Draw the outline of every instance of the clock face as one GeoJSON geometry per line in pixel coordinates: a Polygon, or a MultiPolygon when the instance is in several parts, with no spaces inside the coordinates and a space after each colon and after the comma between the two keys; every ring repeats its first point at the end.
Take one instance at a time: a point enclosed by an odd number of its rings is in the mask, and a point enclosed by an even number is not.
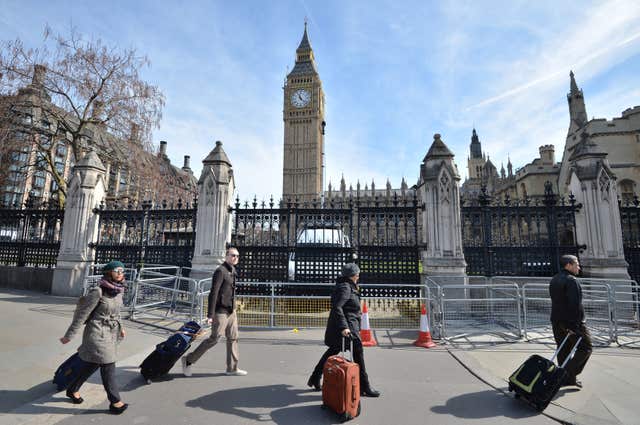
{"type": "Polygon", "coordinates": [[[309,91],[302,89],[298,89],[292,93],[291,98],[291,103],[294,107],[298,108],[302,108],[308,105],[311,99],[311,95],[309,91]]]}

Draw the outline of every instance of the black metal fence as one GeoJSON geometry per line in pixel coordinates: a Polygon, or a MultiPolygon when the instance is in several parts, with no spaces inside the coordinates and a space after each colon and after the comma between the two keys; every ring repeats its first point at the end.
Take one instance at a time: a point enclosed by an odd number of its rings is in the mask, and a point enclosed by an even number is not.
{"type": "Polygon", "coordinates": [[[628,272],[632,279],[640,283],[640,200],[635,195],[633,201],[620,203],[620,211],[622,234],[625,259],[629,263],[628,272]]]}
{"type": "MultiPolygon", "coordinates": [[[[246,282],[298,282],[317,283],[334,282],[344,264],[351,261],[358,261],[361,270],[360,279],[363,284],[395,284],[395,288],[384,290],[399,295],[403,293],[402,284],[418,284],[420,277],[418,227],[419,204],[416,199],[393,199],[390,203],[381,204],[374,199],[357,197],[330,202],[322,207],[317,204],[299,204],[291,201],[284,205],[276,206],[273,201],[259,204],[255,199],[251,205],[246,201],[243,207],[236,201],[232,242],[241,251],[241,259],[238,266],[239,280],[246,282]]],[[[314,294],[328,290],[318,288],[306,290],[300,286],[295,286],[302,294],[314,294]]],[[[292,288],[283,285],[275,288],[290,295],[292,288]]],[[[376,295],[383,295],[379,290],[376,295]]]]}
{"type": "Polygon", "coordinates": [[[511,201],[508,196],[503,200],[494,201],[483,190],[475,204],[461,206],[464,257],[467,263],[467,274],[487,276],[503,275],[522,276],[550,276],[558,272],[558,257],[563,254],[572,254],[578,256],[581,248],[577,245],[575,233],[575,214],[581,207],[571,195],[567,202],[552,193],[550,185],[547,185],[544,199],[533,202],[528,199],[520,201],[511,201]]]}
{"type": "Polygon", "coordinates": [[[113,260],[119,260],[133,267],[137,267],[146,264],[167,264],[190,268],[193,255],[195,239],[196,205],[184,204],[180,201],[176,205],[164,203],[154,206],[149,202],[144,202],[139,205],[103,205],[94,211],[99,217],[99,230],[97,243],[92,244],[95,250],[95,263],[104,263],[113,260]]]}
{"type": "Polygon", "coordinates": [[[14,266],[46,267],[50,268],[55,266],[60,246],[60,241],[64,216],[64,210],[53,206],[49,206],[45,204],[37,206],[30,202],[23,208],[0,207],[0,264],[14,266]]]}

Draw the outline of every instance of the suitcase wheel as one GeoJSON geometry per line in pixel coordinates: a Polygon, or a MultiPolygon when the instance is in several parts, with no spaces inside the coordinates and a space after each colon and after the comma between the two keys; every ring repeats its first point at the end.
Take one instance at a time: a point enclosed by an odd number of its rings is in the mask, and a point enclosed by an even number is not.
{"type": "Polygon", "coordinates": [[[153,382],[152,381],[151,379],[146,379],[146,384],[149,385],[153,382]]]}
{"type": "Polygon", "coordinates": [[[341,414],[339,417],[340,422],[345,422],[350,420],[353,419],[351,415],[345,412],[346,413],[341,414]]]}

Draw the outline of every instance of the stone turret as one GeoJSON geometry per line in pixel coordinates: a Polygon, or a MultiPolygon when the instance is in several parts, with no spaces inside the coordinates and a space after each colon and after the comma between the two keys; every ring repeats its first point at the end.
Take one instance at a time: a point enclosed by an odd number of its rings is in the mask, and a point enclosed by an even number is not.
{"type": "Polygon", "coordinates": [[[232,165],[222,147],[222,142],[216,141],[215,147],[203,161],[203,169],[198,184],[198,201],[196,238],[192,263],[194,268],[198,269],[213,270],[224,261],[226,245],[231,239],[231,225],[229,208],[233,202],[233,194],[235,187],[232,165]]]}
{"type": "Polygon", "coordinates": [[[435,134],[433,142],[421,165],[419,188],[419,196],[425,207],[423,217],[423,237],[427,247],[422,253],[423,269],[427,275],[434,275],[465,276],[466,268],[462,246],[459,183],[460,177],[456,166],[453,160],[454,156],[442,140],[440,134],[435,134]]]}

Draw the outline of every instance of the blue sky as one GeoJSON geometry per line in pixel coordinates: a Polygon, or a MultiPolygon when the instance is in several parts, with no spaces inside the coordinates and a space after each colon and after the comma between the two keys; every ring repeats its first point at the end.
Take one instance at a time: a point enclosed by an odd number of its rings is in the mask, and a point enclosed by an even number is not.
{"type": "Polygon", "coordinates": [[[113,1],[107,2],[2,0],[0,11],[0,39],[21,38],[27,45],[40,46],[45,23],[57,31],[66,31],[72,24],[82,33],[121,46],[134,47],[148,56],[153,65],[142,76],[162,88],[167,100],[161,127],[154,132],[154,141],[167,140],[171,162],[181,167],[184,155],[191,155],[194,172],[200,173],[201,161],[220,139],[233,164],[240,198],[280,196],[282,188],[283,127],[282,118],[282,85],[288,68],[292,67],[306,16],[311,40],[326,97],[326,181],[336,185],[343,173],[348,184],[358,181],[383,187],[387,179],[397,188],[403,176],[411,186],[417,181],[420,163],[437,132],[454,153],[463,178],[467,175],[466,160],[473,126],[477,129],[482,145],[498,168],[509,156],[516,169],[538,156],[538,146],[553,143],[560,161],[569,122],[566,97],[569,87],[569,70],[574,69],[578,84],[584,91],[588,116],[612,119],[629,107],[640,104],[640,3],[634,0],[622,1],[357,1],[113,1]]]}

